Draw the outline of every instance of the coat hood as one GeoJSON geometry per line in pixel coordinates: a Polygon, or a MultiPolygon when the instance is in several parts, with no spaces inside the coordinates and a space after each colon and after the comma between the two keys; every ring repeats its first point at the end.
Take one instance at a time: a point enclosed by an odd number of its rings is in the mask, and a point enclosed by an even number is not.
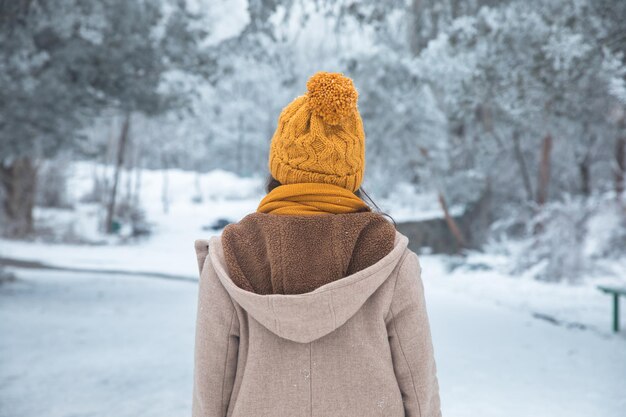
{"type": "Polygon", "coordinates": [[[248,314],[273,333],[283,338],[300,343],[307,343],[322,337],[341,326],[354,315],[383,282],[387,280],[403,258],[408,246],[408,238],[393,229],[391,250],[374,263],[355,272],[322,285],[309,292],[297,294],[261,294],[242,288],[235,283],[229,274],[229,270],[222,237],[216,236],[209,239],[209,253],[210,261],[220,281],[232,299],[244,309],[248,314]]]}

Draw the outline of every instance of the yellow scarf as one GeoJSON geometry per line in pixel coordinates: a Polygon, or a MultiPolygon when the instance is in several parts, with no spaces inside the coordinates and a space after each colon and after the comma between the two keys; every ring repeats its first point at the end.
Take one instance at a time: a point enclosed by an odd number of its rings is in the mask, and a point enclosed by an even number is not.
{"type": "Polygon", "coordinates": [[[299,183],[281,185],[275,188],[262,199],[257,210],[258,212],[285,215],[294,215],[339,214],[371,210],[367,204],[353,193],[345,188],[336,185],[323,183],[299,183]]]}

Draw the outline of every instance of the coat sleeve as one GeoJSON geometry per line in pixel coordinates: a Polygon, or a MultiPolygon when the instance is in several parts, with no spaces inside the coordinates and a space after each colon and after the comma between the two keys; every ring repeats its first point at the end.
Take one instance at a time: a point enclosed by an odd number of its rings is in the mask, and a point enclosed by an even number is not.
{"type": "Polygon", "coordinates": [[[417,255],[413,252],[409,252],[404,259],[399,271],[390,308],[386,318],[386,324],[392,357],[394,369],[403,400],[406,417],[441,417],[439,392],[433,348],[425,301],[423,284],[421,280],[421,269],[417,255]]]}
{"type": "Polygon", "coordinates": [[[192,409],[192,417],[225,417],[233,388],[236,371],[239,342],[239,324],[235,308],[230,297],[220,282],[211,264],[207,262],[208,248],[208,240],[197,240],[195,246],[200,273],[196,328],[194,362],[194,379],[192,409]]]}

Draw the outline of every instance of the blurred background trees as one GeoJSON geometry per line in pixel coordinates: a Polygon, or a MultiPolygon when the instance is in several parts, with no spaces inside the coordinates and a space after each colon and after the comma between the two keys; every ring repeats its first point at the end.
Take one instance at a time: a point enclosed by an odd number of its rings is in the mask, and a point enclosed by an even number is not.
{"type": "Polygon", "coordinates": [[[210,59],[197,48],[207,31],[189,27],[197,17],[186,11],[185,2],[163,2],[110,0],[95,2],[78,0],[54,1],[19,0],[1,3],[1,19],[0,47],[2,58],[0,127],[4,199],[5,233],[11,236],[23,236],[32,232],[32,212],[37,181],[38,160],[56,156],[61,150],[70,150],[80,157],[85,132],[96,119],[105,113],[119,115],[123,120],[116,146],[115,173],[111,189],[106,227],[109,231],[115,202],[120,168],[124,160],[128,139],[128,130],[133,112],[155,116],[181,107],[189,93],[174,76],[182,72],[191,75],[206,75],[211,69],[210,59]]]}
{"type": "Polygon", "coordinates": [[[541,277],[576,277],[585,267],[584,243],[590,219],[609,210],[619,220],[597,253],[620,255],[626,238],[626,211],[624,201],[626,156],[626,3],[607,0],[442,0],[379,1],[373,0],[124,1],[120,0],[6,0],[0,1],[0,134],[1,223],[6,237],[32,236],[34,204],[61,204],[50,196],[38,197],[37,191],[64,190],[63,168],[74,160],[93,160],[105,167],[96,173],[100,186],[93,197],[108,209],[102,228],[110,232],[121,207],[138,206],[137,191],[141,186],[141,169],[163,169],[163,210],[168,206],[167,169],[178,168],[202,172],[221,168],[243,176],[265,176],[268,145],[281,108],[304,91],[306,79],[317,70],[340,71],[355,79],[367,136],[367,175],[364,187],[377,199],[404,198],[392,185],[398,184],[417,193],[433,193],[436,207],[466,209],[489,198],[480,211],[489,210],[489,221],[477,221],[482,233],[470,233],[460,224],[457,248],[482,246],[486,239],[524,239],[524,254],[516,257],[516,268],[526,269],[545,262],[541,277]],[[128,183],[120,184],[122,171],[128,183]]]}

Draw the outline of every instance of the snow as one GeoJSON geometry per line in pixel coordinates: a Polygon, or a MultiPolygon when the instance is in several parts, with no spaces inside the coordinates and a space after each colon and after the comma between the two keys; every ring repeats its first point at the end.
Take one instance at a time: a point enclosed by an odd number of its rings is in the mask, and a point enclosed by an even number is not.
{"type": "Polygon", "coordinates": [[[24,417],[45,415],[51,417],[82,416],[189,416],[192,383],[193,343],[196,286],[192,284],[146,278],[35,271],[18,272],[18,281],[0,286],[0,345],[0,417],[24,417]]]}
{"type": "MultiPolygon", "coordinates": [[[[115,275],[23,270],[16,270],[18,280],[0,286],[0,333],[9,337],[0,338],[0,417],[45,415],[51,417],[79,416],[189,416],[191,403],[193,344],[197,286],[192,282],[115,275]]],[[[463,278],[445,275],[443,265],[437,257],[422,257],[427,301],[437,360],[443,415],[458,417],[586,416],[620,417],[626,406],[626,341],[625,337],[557,326],[534,318],[525,311],[511,308],[460,290],[451,291],[451,283],[463,278]]]]}
{"type": "Polygon", "coordinates": [[[591,332],[560,327],[535,319],[525,313],[508,309],[488,301],[474,298],[469,294],[452,293],[438,282],[442,277],[427,277],[427,298],[442,393],[443,415],[459,417],[490,416],[593,416],[614,417],[623,416],[626,405],[626,356],[626,344],[623,337],[601,336],[591,332]]]}
{"type": "MultiPolygon", "coordinates": [[[[575,285],[567,284],[550,284],[532,279],[532,274],[513,277],[506,274],[509,261],[507,257],[475,253],[469,255],[463,264],[456,265],[455,259],[437,255],[420,256],[423,266],[439,279],[438,286],[452,293],[464,294],[480,301],[496,305],[508,310],[522,312],[529,316],[537,316],[549,321],[556,321],[566,327],[583,328],[607,337],[611,330],[612,305],[609,297],[597,289],[597,285],[626,286],[624,278],[617,277],[609,270],[605,275],[599,274],[575,285]]],[[[622,322],[626,323],[626,312],[622,310],[622,322]]],[[[622,265],[622,270],[626,270],[626,265],[622,265]]],[[[616,260],[615,265],[621,265],[616,260]]]]}

